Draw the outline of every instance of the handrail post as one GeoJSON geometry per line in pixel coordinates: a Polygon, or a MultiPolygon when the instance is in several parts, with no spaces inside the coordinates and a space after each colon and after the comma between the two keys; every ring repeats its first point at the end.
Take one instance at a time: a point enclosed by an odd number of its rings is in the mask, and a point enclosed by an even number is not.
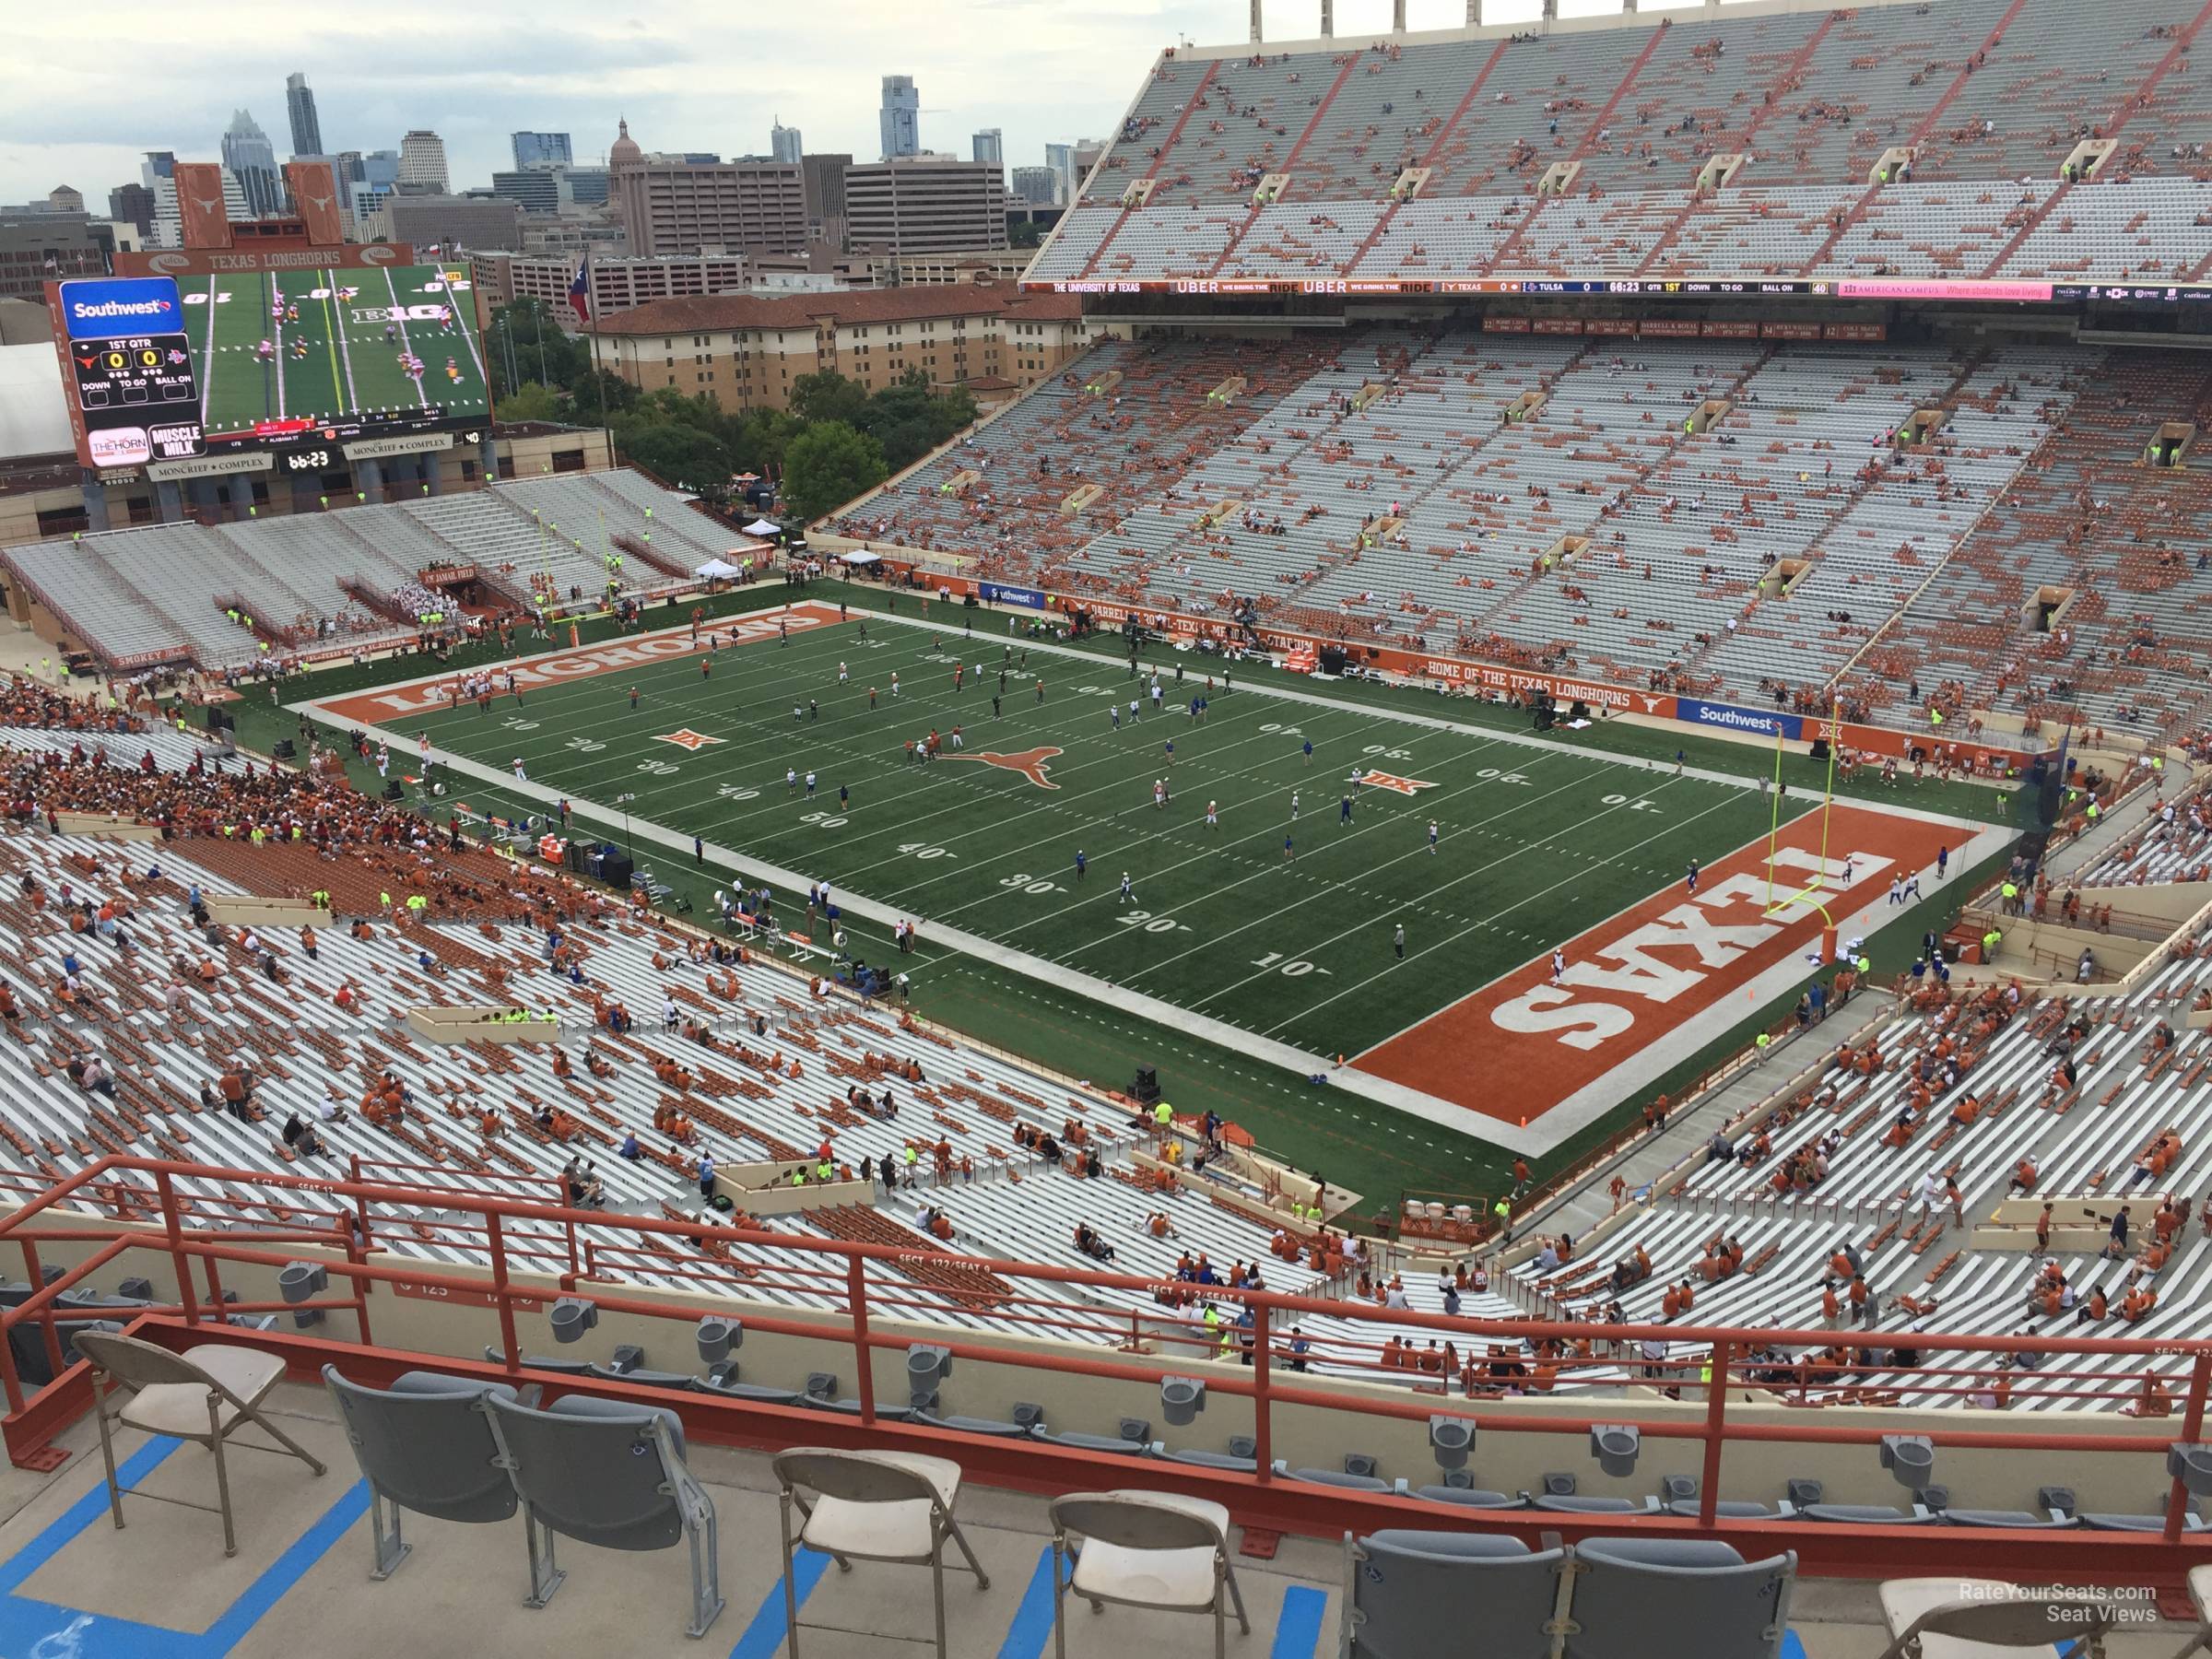
{"type": "MultiPolygon", "coordinates": [[[[51,1376],[58,1378],[65,1368],[51,1303],[40,1312],[40,1322],[51,1376]]],[[[29,1284],[34,1292],[44,1285],[42,1266],[34,1241],[26,1238],[22,1243],[29,1284]]]]}
{"type": "Polygon", "coordinates": [[[506,1369],[512,1372],[521,1371],[521,1354],[512,1299],[501,1214],[496,1210],[488,1212],[488,1246],[491,1260],[495,1298],[498,1306],[506,1369]]]}
{"type": "Polygon", "coordinates": [[[1272,1453],[1271,1413],[1271,1310],[1265,1302],[1251,1303],[1255,1320],[1253,1336],[1254,1451],[1256,1480],[1265,1485],[1271,1479],[1272,1453]]]}
{"type": "MultiPolygon", "coordinates": [[[[2180,1440],[2184,1442],[2195,1442],[2201,1435],[2206,1406],[2208,1388],[2212,1388],[2212,1350],[2199,1350],[2192,1368],[2190,1387],[2180,1440]]],[[[2188,1508],[2188,1491],[2182,1479],[2177,1477],[2171,1481],[2162,1540],[2171,1547],[2180,1542],[2188,1508]]]]}
{"type": "Polygon", "coordinates": [[[182,1240],[182,1231],[172,1179],[169,1170],[156,1171],[156,1184],[179,1293],[179,1301],[184,1311],[187,1326],[196,1326],[201,1323],[200,1303],[193,1283],[188,1256],[182,1240]]]}
{"type": "Polygon", "coordinates": [[[848,1256],[847,1283],[848,1307],[852,1322],[861,1422],[871,1426],[876,1420],[876,1405],[865,1288],[865,1258],[856,1253],[848,1256]]]}
{"type": "Polygon", "coordinates": [[[1709,1352],[1710,1379],[1706,1406],[1703,1459],[1700,1488],[1699,1525],[1710,1528],[1714,1524],[1724,1443],[1727,1374],[1733,1346],[1725,1340],[1716,1340],[1709,1352]]]}

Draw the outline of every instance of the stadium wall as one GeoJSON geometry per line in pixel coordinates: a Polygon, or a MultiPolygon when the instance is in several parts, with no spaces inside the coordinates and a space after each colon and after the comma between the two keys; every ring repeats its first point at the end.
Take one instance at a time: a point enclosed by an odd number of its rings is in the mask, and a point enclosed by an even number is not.
{"type": "MultiPolygon", "coordinates": [[[[1451,688],[1468,688],[1497,701],[1543,692],[1562,702],[1582,701],[1600,717],[1620,716],[1725,735],[1806,745],[1822,738],[1876,756],[1909,759],[1912,747],[1936,741],[1927,734],[1695,699],[1472,659],[1262,627],[1256,630],[1264,645],[1277,653],[1341,647],[1367,668],[1451,688]]],[[[1008,586],[959,574],[936,559],[915,559],[911,549],[886,550],[862,541],[810,530],[807,546],[818,555],[860,550],[878,554],[880,569],[902,581],[935,586],[942,594],[1049,612],[1087,611],[1098,625],[1116,628],[1134,615],[1156,631],[1187,639],[1220,636],[1221,621],[1044,590],[1008,586]]],[[[2049,750],[2022,735],[2010,742],[1946,737],[1979,772],[2015,777],[2049,750]]]]}

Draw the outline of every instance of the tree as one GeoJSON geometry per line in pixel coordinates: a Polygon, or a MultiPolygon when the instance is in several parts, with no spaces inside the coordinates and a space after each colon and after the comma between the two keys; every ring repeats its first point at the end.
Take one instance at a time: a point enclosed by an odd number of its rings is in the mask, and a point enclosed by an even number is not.
{"type": "Polygon", "coordinates": [[[753,471],[764,474],[781,472],[789,444],[804,429],[799,421],[789,414],[779,410],[757,409],[746,416],[739,424],[732,447],[741,471],[753,471]]]}
{"type": "Polygon", "coordinates": [[[834,371],[826,371],[800,377],[792,383],[790,409],[806,426],[833,421],[859,427],[868,403],[868,395],[861,386],[834,371]]]}
{"type": "Polygon", "coordinates": [[[684,487],[717,500],[726,496],[734,468],[731,453],[720,440],[694,427],[671,421],[626,426],[619,440],[624,455],[667,482],[684,487]]]}
{"type": "Polygon", "coordinates": [[[612,420],[639,402],[640,393],[634,385],[611,371],[600,370],[595,376],[587,371],[569,390],[569,418],[592,425],[612,420]]]}
{"type": "Polygon", "coordinates": [[[881,483],[889,475],[882,450],[876,439],[846,423],[835,420],[810,426],[789,443],[785,453],[783,494],[804,522],[811,522],[881,483]]]}
{"type": "Polygon", "coordinates": [[[1032,249],[1041,245],[1041,234],[1039,225],[1033,220],[1026,218],[1016,223],[1010,232],[1009,244],[1012,249],[1032,249]]]}
{"type": "Polygon", "coordinates": [[[528,421],[557,422],[564,418],[562,401],[551,389],[535,381],[526,381],[517,388],[501,395],[498,401],[498,414],[501,423],[517,423],[528,421]]]}

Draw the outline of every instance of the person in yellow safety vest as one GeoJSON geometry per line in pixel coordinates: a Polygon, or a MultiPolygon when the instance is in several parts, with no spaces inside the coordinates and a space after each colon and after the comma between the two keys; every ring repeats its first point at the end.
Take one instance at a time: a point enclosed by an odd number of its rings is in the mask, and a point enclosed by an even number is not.
{"type": "Polygon", "coordinates": [[[903,1160],[911,1181],[912,1174],[918,1161],[918,1153],[916,1148],[910,1141],[904,1148],[903,1160]]]}
{"type": "Polygon", "coordinates": [[[1154,1105],[1153,1120],[1156,1129],[1164,1134],[1171,1127],[1173,1115],[1171,1106],[1164,1098],[1154,1105]]]}
{"type": "Polygon", "coordinates": [[[1983,960],[1986,963],[1994,959],[1994,952],[2003,936],[2001,930],[1993,927],[1984,933],[1983,938],[1983,960]]]}
{"type": "Polygon", "coordinates": [[[1944,724],[1944,716],[1940,708],[1930,707],[1929,715],[1931,725],[1938,727],[1944,724]]]}
{"type": "Polygon", "coordinates": [[[388,891],[380,891],[380,900],[381,908],[388,912],[392,907],[392,899],[388,891]]]}
{"type": "Polygon", "coordinates": [[[2099,818],[2100,814],[2100,804],[2092,798],[2086,808],[2086,817],[2093,824],[2099,818]]]}
{"type": "Polygon", "coordinates": [[[1711,1398],[1711,1389],[1713,1378],[1713,1370],[1710,1358],[1700,1366],[1700,1382],[1705,1392],[1705,1397],[1711,1398]]]}
{"type": "Polygon", "coordinates": [[[427,910],[428,902],[427,896],[420,894],[409,895],[406,903],[406,908],[418,916],[427,910]]]}
{"type": "Polygon", "coordinates": [[[251,844],[257,848],[263,845],[265,841],[265,833],[262,826],[256,825],[249,831],[249,840],[251,844]]]}
{"type": "Polygon", "coordinates": [[[832,1163],[826,1159],[818,1163],[814,1178],[818,1182],[827,1184],[834,1178],[834,1169],[832,1163]]]}
{"type": "Polygon", "coordinates": [[[1492,1213],[1503,1241],[1511,1241],[1511,1206],[1508,1200],[1501,1197],[1492,1206],[1492,1213]]]}
{"type": "Polygon", "coordinates": [[[2001,892],[2002,898],[2008,911],[2018,899],[2019,890],[2016,883],[2008,879],[2002,884],[2001,892]]]}
{"type": "Polygon", "coordinates": [[[804,1167],[796,1167],[791,1173],[791,1184],[794,1186],[804,1186],[806,1182],[806,1175],[804,1167]]]}

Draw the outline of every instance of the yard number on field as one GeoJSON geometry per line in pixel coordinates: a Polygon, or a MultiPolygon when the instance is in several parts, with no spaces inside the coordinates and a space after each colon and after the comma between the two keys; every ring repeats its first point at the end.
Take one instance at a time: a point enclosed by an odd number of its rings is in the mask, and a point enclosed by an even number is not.
{"type": "Polygon", "coordinates": [[[1170,916],[1157,915],[1147,910],[1133,909],[1116,913],[1115,921],[1125,927],[1149,934],[1164,934],[1178,931],[1191,931],[1186,924],[1181,924],[1170,916]]]}
{"type": "Polygon", "coordinates": [[[1300,977],[1315,972],[1329,974],[1331,971],[1305,959],[1287,959],[1280,953],[1270,953],[1253,960],[1251,965],[1265,970],[1270,970],[1290,977],[1300,977]]]}

